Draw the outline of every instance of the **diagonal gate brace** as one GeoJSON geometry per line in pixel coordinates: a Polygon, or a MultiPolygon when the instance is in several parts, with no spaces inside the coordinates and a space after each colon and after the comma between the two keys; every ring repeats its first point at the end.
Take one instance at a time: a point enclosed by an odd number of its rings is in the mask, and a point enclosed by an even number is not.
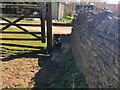
{"type": "MultiPolygon", "coordinates": [[[[31,10],[30,12],[19,18],[11,23],[8,24],[0,30],[1,31],[5,30],[6,29],[12,25],[12,23],[16,24],[17,22],[21,21],[21,20],[29,15],[35,11],[36,10],[31,10]]],[[[4,19],[4,18],[3,17],[3,19],[4,19]]]]}
{"type": "MultiPolygon", "coordinates": [[[[8,20],[2,17],[2,19],[10,23],[8,24],[10,25],[9,28],[11,25],[14,25],[22,30],[27,33],[32,35],[33,36],[39,38],[37,39],[41,39],[41,37],[39,37],[31,32],[30,32],[27,30],[16,24],[15,23],[8,20]]],[[[8,25],[4,26],[6,27],[8,25]]],[[[4,28],[4,30],[5,30],[5,29],[4,28]]],[[[8,28],[8,27],[7,27],[7,28],[8,28]]]]}

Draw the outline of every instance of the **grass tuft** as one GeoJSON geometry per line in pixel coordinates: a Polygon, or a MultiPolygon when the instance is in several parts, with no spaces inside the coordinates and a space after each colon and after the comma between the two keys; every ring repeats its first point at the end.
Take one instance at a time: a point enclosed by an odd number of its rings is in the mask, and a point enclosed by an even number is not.
{"type": "Polygon", "coordinates": [[[63,59],[60,63],[64,68],[65,72],[61,77],[61,78],[60,82],[56,82],[54,85],[55,88],[87,88],[85,81],[85,79],[84,75],[80,72],[76,66],[75,60],[74,59],[74,55],[71,53],[69,53],[64,60],[63,59]]]}

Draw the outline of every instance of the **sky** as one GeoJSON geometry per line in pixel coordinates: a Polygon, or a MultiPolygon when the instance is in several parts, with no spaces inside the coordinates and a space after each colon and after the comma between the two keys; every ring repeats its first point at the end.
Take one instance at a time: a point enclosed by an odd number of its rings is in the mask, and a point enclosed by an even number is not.
{"type": "Polygon", "coordinates": [[[107,0],[108,3],[113,4],[117,4],[120,0],[107,0]]]}
{"type": "MultiPolygon", "coordinates": [[[[81,1],[86,2],[97,2],[101,1],[102,2],[106,2],[110,4],[118,4],[118,3],[120,0],[78,0],[76,1],[80,1],[83,2],[81,1]]],[[[71,1],[73,0],[69,0],[71,1]]]]}

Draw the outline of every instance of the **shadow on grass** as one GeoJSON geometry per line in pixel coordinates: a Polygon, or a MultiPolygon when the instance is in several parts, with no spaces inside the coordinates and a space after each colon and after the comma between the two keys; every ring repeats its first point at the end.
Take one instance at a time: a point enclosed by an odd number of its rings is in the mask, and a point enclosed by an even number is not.
{"type": "Polygon", "coordinates": [[[47,58],[43,57],[44,58],[39,57],[39,62],[38,60],[39,64],[39,65],[42,69],[37,72],[35,76],[32,80],[34,80],[35,84],[34,88],[53,88],[55,83],[60,81],[62,78],[59,76],[62,76],[64,74],[64,70],[59,64],[55,62],[51,62],[51,57],[45,57],[47,58]]]}
{"type": "MultiPolygon", "coordinates": [[[[3,59],[2,61],[7,61],[19,58],[38,58],[38,63],[41,68],[35,75],[36,76],[32,78],[31,81],[34,82],[34,88],[71,88],[73,84],[73,79],[75,79],[75,82],[74,82],[77,88],[86,88],[85,79],[85,78],[82,73],[79,72],[76,67],[75,61],[73,55],[72,53],[71,55],[71,53],[67,55],[65,59],[58,63],[57,62],[53,62],[51,61],[51,57],[48,53],[47,55],[47,50],[30,50],[29,52],[16,53],[15,55],[11,55],[3,59]]],[[[16,51],[13,49],[4,48],[4,50],[5,50],[16,51]]],[[[21,50],[17,50],[19,51],[21,52],[21,50]]]]}
{"type": "Polygon", "coordinates": [[[68,55],[66,55],[65,59],[59,62],[60,63],[51,61],[51,57],[41,58],[39,58],[39,66],[43,68],[39,70],[36,74],[34,78],[32,79],[35,83],[34,89],[35,88],[62,88],[60,89],[65,88],[72,88],[74,87],[73,84],[74,83],[75,85],[75,88],[86,88],[88,87],[85,82],[85,78],[83,74],[77,69],[74,58],[72,53],[68,53],[68,55]],[[74,81],[73,83],[73,78],[74,80],[74,81]]]}
{"type": "MultiPolygon", "coordinates": [[[[11,55],[1,60],[4,62],[5,62],[19,58],[38,58],[38,62],[39,66],[43,69],[40,69],[35,75],[35,76],[31,81],[35,80],[34,81],[35,83],[34,88],[40,88],[44,87],[42,88],[52,87],[54,83],[55,82],[59,80],[58,76],[63,74],[63,71],[61,71],[65,69],[60,69],[60,65],[59,67],[58,63],[54,62],[55,63],[51,62],[51,57],[48,53],[47,55],[47,50],[31,50],[27,52],[22,51],[20,50],[16,50],[17,51],[20,53],[15,53],[15,55],[11,55]]],[[[7,50],[12,52],[12,51],[14,52],[15,50],[13,49],[5,48],[4,46],[3,50],[5,51],[7,50]]]]}
{"type": "MultiPolygon", "coordinates": [[[[37,88],[45,87],[45,88],[47,87],[51,87],[53,83],[57,80],[59,79],[55,79],[58,77],[58,73],[60,75],[62,75],[63,72],[59,70],[59,65],[56,63],[51,62],[51,57],[48,53],[47,55],[47,50],[31,50],[27,52],[26,53],[27,49],[26,51],[16,50],[17,51],[19,52],[15,53],[15,55],[10,55],[7,57],[1,60],[4,62],[5,62],[19,58],[38,58],[38,63],[41,68],[35,75],[35,77],[30,81],[33,81],[33,79],[35,83],[34,87],[37,88]],[[56,72],[56,76],[55,74],[56,72]]],[[[3,48],[4,52],[7,50],[11,52],[14,51],[12,52],[16,51],[14,49],[4,48],[6,47],[3,48]]]]}
{"type": "Polygon", "coordinates": [[[2,47],[3,48],[3,50],[1,50],[2,51],[2,54],[10,54],[10,55],[8,55],[8,57],[2,59],[2,61],[9,61],[14,59],[17,59],[17,58],[36,58],[39,57],[41,55],[41,56],[43,55],[43,57],[47,54],[47,50],[29,50],[27,51],[27,50],[15,50],[15,49],[8,49],[8,48],[2,47]],[[14,52],[11,55],[10,52],[14,52]],[[8,50],[8,51],[7,50],[8,50]],[[7,52],[6,52],[7,51],[7,52]],[[39,54],[39,55],[38,54],[39,54]]]}

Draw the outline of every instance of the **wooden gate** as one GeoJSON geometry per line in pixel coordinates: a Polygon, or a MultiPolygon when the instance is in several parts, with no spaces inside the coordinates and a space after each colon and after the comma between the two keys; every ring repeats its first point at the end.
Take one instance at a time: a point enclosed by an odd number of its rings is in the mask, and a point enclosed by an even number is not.
{"type": "MultiPolygon", "coordinates": [[[[50,2],[46,3],[42,2],[40,6],[36,5],[32,5],[16,4],[0,4],[2,5],[2,9],[6,7],[7,6],[11,6],[8,8],[17,8],[21,9],[23,8],[28,10],[29,12],[23,15],[9,14],[10,15],[4,14],[0,15],[1,18],[7,22],[9,23],[1,23],[1,24],[6,26],[1,29],[0,30],[1,33],[16,34],[29,34],[35,37],[35,38],[24,39],[18,38],[0,38],[3,40],[27,40],[25,41],[29,40],[33,40],[37,41],[40,40],[43,42],[41,43],[46,43],[46,39],[47,41],[47,47],[49,50],[52,46],[52,13],[51,4],[50,2]],[[41,25],[39,24],[17,24],[17,22],[19,22],[25,18],[27,17],[32,18],[40,18],[41,22],[41,25]],[[26,29],[20,26],[41,26],[41,31],[42,32],[30,32],[26,29]],[[10,32],[6,31],[8,32],[4,31],[12,25],[13,26],[15,26],[20,29],[24,31],[25,32],[10,32]],[[6,17],[17,17],[19,18],[14,21],[11,21],[5,18],[6,17]],[[38,11],[41,13],[37,16],[30,15],[34,12],[36,11],[38,11]],[[47,29],[47,34],[46,36],[45,29],[45,19],[46,17],[47,29]],[[41,34],[41,36],[35,35],[37,34],[41,34]],[[46,38],[47,35],[47,40],[46,38]]],[[[3,45],[15,46],[22,47],[35,48],[39,49],[43,49],[45,47],[38,47],[32,46],[20,45],[12,44],[0,43],[3,45]]]]}

